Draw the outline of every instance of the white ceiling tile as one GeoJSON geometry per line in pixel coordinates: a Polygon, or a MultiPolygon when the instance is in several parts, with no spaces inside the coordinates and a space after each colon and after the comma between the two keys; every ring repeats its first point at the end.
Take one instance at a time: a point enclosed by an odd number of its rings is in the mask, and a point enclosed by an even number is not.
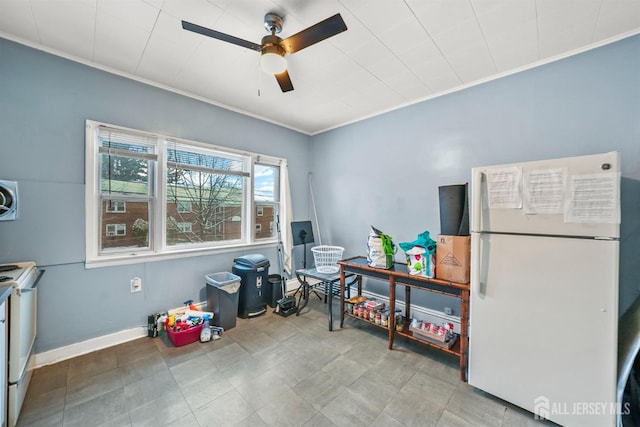
{"type": "Polygon", "coordinates": [[[477,43],[478,40],[483,40],[483,36],[476,18],[470,18],[459,22],[458,24],[438,33],[433,39],[438,48],[446,55],[449,52],[458,50],[462,47],[465,47],[477,43]]]}
{"type": "Polygon", "coordinates": [[[96,6],[95,0],[53,0],[49,1],[43,0],[31,1],[31,6],[40,38],[45,45],[83,59],[92,59],[96,6]]]}
{"type": "Polygon", "coordinates": [[[470,83],[487,77],[496,73],[497,70],[492,57],[482,39],[474,44],[469,45],[464,48],[449,53],[445,55],[449,63],[464,83],[470,83]]]}
{"type": "Polygon", "coordinates": [[[115,69],[119,69],[131,74],[135,73],[139,60],[145,48],[150,32],[144,30],[127,22],[124,22],[106,13],[97,15],[93,60],[99,63],[104,64],[115,69]]]}
{"type": "Polygon", "coordinates": [[[472,0],[472,4],[483,33],[486,37],[505,32],[518,27],[522,24],[528,22],[535,22],[536,16],[536,11],[535,0],[521,0],[515,1],[493,0],[472,0]]]}
{"type": "Polygon", "coordinates": [[[407,67],[411,68],[438,58],[443,56],[431,39],[425,39],[422,43],[407,51],[396,54],[398,57],[407,67]]]}
{"type": "Polygon", "coordinates": [[[135,27],[148,32],[152,31],[161,9],[140,0],[122,0],[118,1],[106,0],[98,0],[96,14],[97,18],[96,25],[99,25],[99,18],[105,14],[116,19],[128,27],[135,27]]]}
{"type": "Polygon", "coordinates": [[[179,20],[184,20],[208,27],[214,24],[221,15],[223,11],[206,0],[165,0],[162,9],[163,12],[179,20]]]}
{"type": "Polygon", "coordinates": [[[640,25],[640,2],[636,0],[604,0],[601,7],[594,35],[594,41],[603,40],[628,31],[637,30],[640,25]]]}
{"type": "Polygon", "coordinates": [[[176,18],[163,12],[159,17],[155,28],[148,42],[138,67],[137,72],[140,76],[157,81],[164,84],[172,84],[174,78],[182,68],[182,64],[186,62],[195,51],[198,45],[202,41],[198,40],[195,44],[191,38],[198,35],[182,29],[180,21],[176,18]]]}
{"type": "Polygon", "coordinates": [[[233,0],[206,0],[210,3],[214,5],[223,10],[225,10],[229,5],[232,1],[233,0]]]}
{"type": "Polygon", "coordinates": [[[31,11],[30,4],[26,1],[12,1],[4,0],[0,2],[0,29],[4,32],[32,42],[41,42],[38,36],[34,18],[31,11]]]}
{"type": "Polygon", "coordinates": [[[403,71],[385,80],[386,85],[392,90],[402,96],[407,102],[426,97],[431,93],[427,86],[421,81],[411,72],[407,70],[403,71]]]}
{"type": "Polygon", "coordinates": [[[373,112],[385,109],[389,102],[396,103],[403,103],[404,101],[403,97],[383,83],[378,81],[372,85],[365,87],[361,94],[363,105],[366,105],[370,112],[373,112]]]}
{"type": "Polygon", "coordinates": [[[392,51],[397,54],[407,51],[421,44],[427,35],[424,29],[417,19],[413,15],[411,17],[401,21],[389,28],[389,29],[379,33],[378,38],[392,51]]]}
{"type": "Polygon", "coordinates": [[[393,56],[393,54],[379,39],[371,39],[359,48],[348,53],[354,61],[364,67],[369,66],[377,62],[386,57],[393,56]]]}
{"type": "Polygon", "coordinates": [[[495,61],[498,71],[502,72],[512,68],[520,67],[538,61],[539,57],[538,46],[538,36],[536,23],[535,19],[522,23],[518,26],[499,33],[494,33],[486,38],[488,47],[495,61]]]}
{"type": "Polygon", "coordinates": [[[383,58],[383,59],[373,64],[368,67],[369,71],[373,74],[379,79],[383,81],[389,78],[391,78],[403,72],[407,71],[406,67],[398,58],[394,56],[383,58]]]}
{"type": "Polygon", "coordinates": [[[352,108],[357,106],[359,103],[359,92],[352,87],[346,84],[347,83],[337,82],[330,90],[334,97],[340,100],[344,104],[352,108]]]}
{"type": "Polygon", "coordinates": [[[416,14],[418,18],[432,37],[457,26],[460,22],[475,18],[474,12],[468,0],[427,1],[421,0],[410,0],[409,3],[416,14]]]}
{"type": "Polygon", "coordinates": [[[142,0],[146,3],[150,5],[159,9],[161,8],[164,2],[164,0],[142,0]]]}
{"type": "Polygon", "coordinates": [[[371,0],[338,0],[338,1],[342,6],[351,11],[356,10],[364,6],[365,6],[371,2],[371,0]]]}
{"type": "Polygon", "coordinates": [[[384,0],[386,1],[375,0],[363,4],[353,12],[364,25],[371,31],[375,33],[382,31],[394,23],[406,20],[413,15],[411,10],[403,0],[384,0]]]}
{"type": "Polygon", "coordinates": [[[365,88],[373,85],[379,82],[379,79],[372,74],[366,69],[362,68],[357,71],[351,75],[343,79],[343,82],[351,87],[358,89],[361,88],[365,88]]]}
{"type": "Polygon", "coordinates": [[[561,31],[556,32],[548,31],[539,35],[539,49],[541,58],[546,58],[551,57],[575,50],[590,43],[592,39],[593,29],[583,26],[569,26],[561,31]]]}
{"type": "Polygon", "coordinates": [[[416,67],[412,70],[420,81],[426,84],[430,91],[434,93],[454,87],[463,83],[445,59],[446,58],[441,57],[422,64],[416,67]]]}
{"type": "Polygon", "coordinates": [[[539,57],[538,46],[537,42],[527,44],[523,42],[522,44],[510,48],[506,48],[493,53],[493,56],[498,72],[505,72],[511,70],[520,68],[537,62],[539,57]]]}
{"type": "Polygon", "coordinates": [[[539,30],[541,35],[549,33],[560,33],[568,27],[590,27],[593,31],[596,21],[600,7],[601,0],[565,0],[561,1],[555,0],[536,0],[539,30]]]}

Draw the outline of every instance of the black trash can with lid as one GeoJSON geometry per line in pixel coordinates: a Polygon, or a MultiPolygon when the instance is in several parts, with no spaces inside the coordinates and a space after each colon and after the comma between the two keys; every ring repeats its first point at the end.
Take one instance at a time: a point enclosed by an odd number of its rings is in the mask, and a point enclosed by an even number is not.
{"type": "Polygon", "coordinates": [[[234,259],[235,264],[232,269],[233,273],[241,278],[241,284],[239,294],[238,312],[238,317],[247,318],[258,316],[266,313],[266,308],[268,281],[268,272],[270,264],[269,260],[264,256],[260,254],[250,254],[234,259]]]}
{"type": "Polygon", "coordinates": [[[234,274],[227,272],[220,272],[206,275],[207,310],[215,314],[211,322],[214,326],[219,326],[227,330],[236,326],[236,322],[238,307],[239,288],[241,287],[241,278],[234,274]]]}

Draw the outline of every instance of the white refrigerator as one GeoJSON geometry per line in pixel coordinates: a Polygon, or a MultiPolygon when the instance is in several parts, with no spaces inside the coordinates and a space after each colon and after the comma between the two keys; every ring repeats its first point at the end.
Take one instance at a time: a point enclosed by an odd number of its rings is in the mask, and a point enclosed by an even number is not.
{"type": "Polygon", "coordinates": [[[618,322],[618,282],[620,203],[620,178],[618,152],[604,154],[476,168],[472,169],[471,278],[469,362],[468,380],[471,385],[532,412],[532,416],[545,418],[564,426],[595,427],[615,426],[619,407],[616,402],[618,322]]]}

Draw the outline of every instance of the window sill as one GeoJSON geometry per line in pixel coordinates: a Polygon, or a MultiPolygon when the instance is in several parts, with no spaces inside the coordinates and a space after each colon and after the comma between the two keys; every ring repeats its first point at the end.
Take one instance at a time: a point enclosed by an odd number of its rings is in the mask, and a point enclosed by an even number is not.
{"type": "Polygon", "coordinates": [[[262,242],[256,242],[249,244],[228,245],[223,247],[211,248],[186,249],[167,253],[161,253],[143,252],[136,254],[130,254],[104,255],[94,258],[85,260],[85,268],[90,269],[95,268],[135,264],[193,257],[198,256],[203,256],[244,251],[249,248],[264,248],[273,247],[279,243],[275,240],[270,240],[262,242]]]}

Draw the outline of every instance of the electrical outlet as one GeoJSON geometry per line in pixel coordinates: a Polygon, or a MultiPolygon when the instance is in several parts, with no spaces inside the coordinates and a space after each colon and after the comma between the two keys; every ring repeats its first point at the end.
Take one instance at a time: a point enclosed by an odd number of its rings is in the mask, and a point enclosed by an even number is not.
{"type": "Polygon", "coordinates": [[[131,289],[131,293],[133,293],[140,292],[142,289],[142,282],[140,278],[136,277],[136,278],[131,279],[130,283],[131,289]]]}
{"type": "Polygon", "coordinates": [[[453,312],[452,308],[448,307],[445,307],[444,309],[444,313],[447,315],[452,315],[453,313],[453,312]]]}

